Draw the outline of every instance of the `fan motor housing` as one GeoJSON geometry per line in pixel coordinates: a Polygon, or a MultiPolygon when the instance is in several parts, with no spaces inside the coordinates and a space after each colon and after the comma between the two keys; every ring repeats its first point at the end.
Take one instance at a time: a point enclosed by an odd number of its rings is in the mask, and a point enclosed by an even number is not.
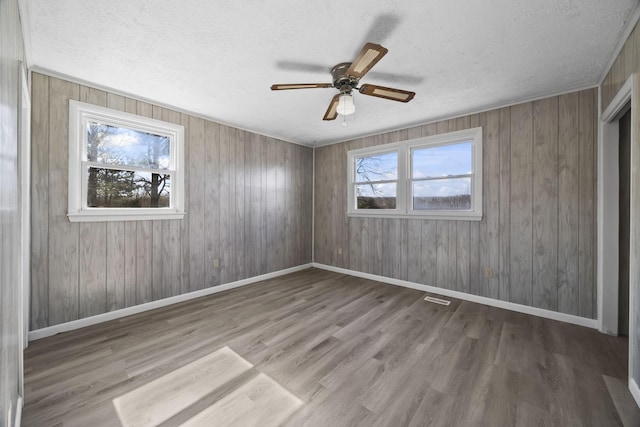
{"type": "Polygon", "coordinates": [[[333,83],[334,87],[338,89],[342,93],[351,93],[352,89],[356,89],[359,81],[360,80],[352,76],[347,75],[347,71],[351,64],[350,62],[347,62],[338,64],[332,68],[331,72],[333,79],[333,83]]]}

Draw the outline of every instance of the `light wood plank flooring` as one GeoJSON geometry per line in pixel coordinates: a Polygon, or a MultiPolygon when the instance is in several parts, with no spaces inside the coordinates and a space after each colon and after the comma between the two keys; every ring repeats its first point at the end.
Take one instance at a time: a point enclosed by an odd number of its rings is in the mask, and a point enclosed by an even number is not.
{"type": "Polygon", "coordinates": [[[301,272],[164,308],[32,342],[25,354],[26,405],[23,414],[24,426],[215,425],[356,426],[619,426],[640,420],[640,411],[630,403],[624,384],[627,373],[627,341],[584,328],[458,300],[447,307],[423,301],[423,292],[310,268],[301,272]],[[616,408],[626,408],[622,418],[616,408]]]}

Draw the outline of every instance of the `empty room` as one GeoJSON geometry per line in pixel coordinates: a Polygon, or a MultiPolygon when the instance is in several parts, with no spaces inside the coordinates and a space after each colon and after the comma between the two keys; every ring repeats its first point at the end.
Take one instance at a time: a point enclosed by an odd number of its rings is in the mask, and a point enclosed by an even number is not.
{"type": "Polygon", "coordinates": [[[430,1],[295,2],[136,0],[0,0],[0,411],[0,427],[38,426],[257,426],[640,426],[640,0],[430,1]]]}

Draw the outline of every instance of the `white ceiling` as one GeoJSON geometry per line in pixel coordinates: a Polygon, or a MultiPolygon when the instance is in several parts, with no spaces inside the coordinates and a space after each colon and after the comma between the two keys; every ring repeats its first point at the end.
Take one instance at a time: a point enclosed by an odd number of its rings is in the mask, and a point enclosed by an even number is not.
{"type": "Polygon", "coordinates": [[[26,13],[27,47],[31,66],[193,112],[236,127],[298,143],[313,145],[346,140],[584,87],[597,84],[639,0],[484,0],[466,1],[440,0],[365,0],[310,2],[287,0],[268,2],[256,0],[32,0],[22,2],[26,13]],[[330,123],[321,119],[336,89],[314,89],[271,92],[270,85],[276,83],[331,83],[329,71],[336,63],[352,61],[366,41],[380,43],[390,51],[361,82],[415,91],[417,97],[407,104],[356,94],[356,115],[348,117],[346,128],[340,118],[330,123]]]}

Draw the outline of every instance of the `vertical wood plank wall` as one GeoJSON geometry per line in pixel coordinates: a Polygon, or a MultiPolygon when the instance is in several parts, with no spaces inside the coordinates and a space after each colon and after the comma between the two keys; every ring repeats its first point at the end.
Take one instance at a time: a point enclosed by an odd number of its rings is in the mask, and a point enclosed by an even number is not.
{"type": "Polygon", "coordinates": [[[19,176],[18,140],[19,92],[20,83],[18,61],[24,61],[23,42],[17,0],[0,1],[0,82],[0,170],[0,337],[0,425],[12,426],[16,417],[19,388],[19,365],[22,353],[19,337],[19,319],[24,313],[20,296],[20,265],[21,257],[20,226],[21,222],[19,176]]]}
{"type": "MultiPolygon", "coordinates": [[[[605,110],[629,76],[634,73],[640,73],[640,23],[637,23],[634,29],[628,38],[600,87],[601,93],[601,111],[605,110]]],[[[636,100],[632,108],[631,124],[632,128],[632,142],[636,155],[632,159],[632,170],[640,171],[640,157],[638,147],[640,140],[640,88],[636,87],[634,95],[636,100]]],[[[635,311],[630,318],[630,322],[634,322],[635,334],[634,346],[631,350],[631,355],[636,361],[640,361],[640,277],[630,279],[630,286],[635,286],[635,311]]],[[[640,227],[636,224],[640,223],[640,217],[631,218],[632,229],[631,234],[635,236],[636,242],[640,242],[640,227]]],[[[635,260],[636,265],[640,265],[640,247],[631,248],[630,256],[635,260]]],[[[640,363],[636,362],[634,366],[634,370],[631,374],[637,384],[640,384],[640,363]]],[[[640,201],[640,191],[637,185],[635,193],[631,195],[631,203],[637,205],[640,201]]],[[[632,176],[633,182],[638,183],[638,176],[632,176]]]]}
{"type": "Polygon", "coordinates": [[[596,169],[597,89],[583,91],[385,134],[317,148],[315,154],[315,262],[435,286],[590,318],[596,317],[596,169]],[[483,127],[483,218],[481,222],[407,219],[351,218],[346,216],[347,184],[347,150],[465,129],[477,126],[483,127]],[[486,267],[494,270],[494,278],[483,277],[486,267]]]}
{"type": "Polygon", "coordinates": [[[32,291],[31,330],[222,284],[311,262],[312,149],[254,134],[160,107],[33,72],[32,107],[33,122],[32,139],[32,291]],[[187,214],[183,220],[70,223],[67,218],[68,140],[68,101],[77,100],[183,125],[185,129],[186,203],[187,214]],[[219,268],[213,268],[215,259],[219,260],[219,268]]]}

